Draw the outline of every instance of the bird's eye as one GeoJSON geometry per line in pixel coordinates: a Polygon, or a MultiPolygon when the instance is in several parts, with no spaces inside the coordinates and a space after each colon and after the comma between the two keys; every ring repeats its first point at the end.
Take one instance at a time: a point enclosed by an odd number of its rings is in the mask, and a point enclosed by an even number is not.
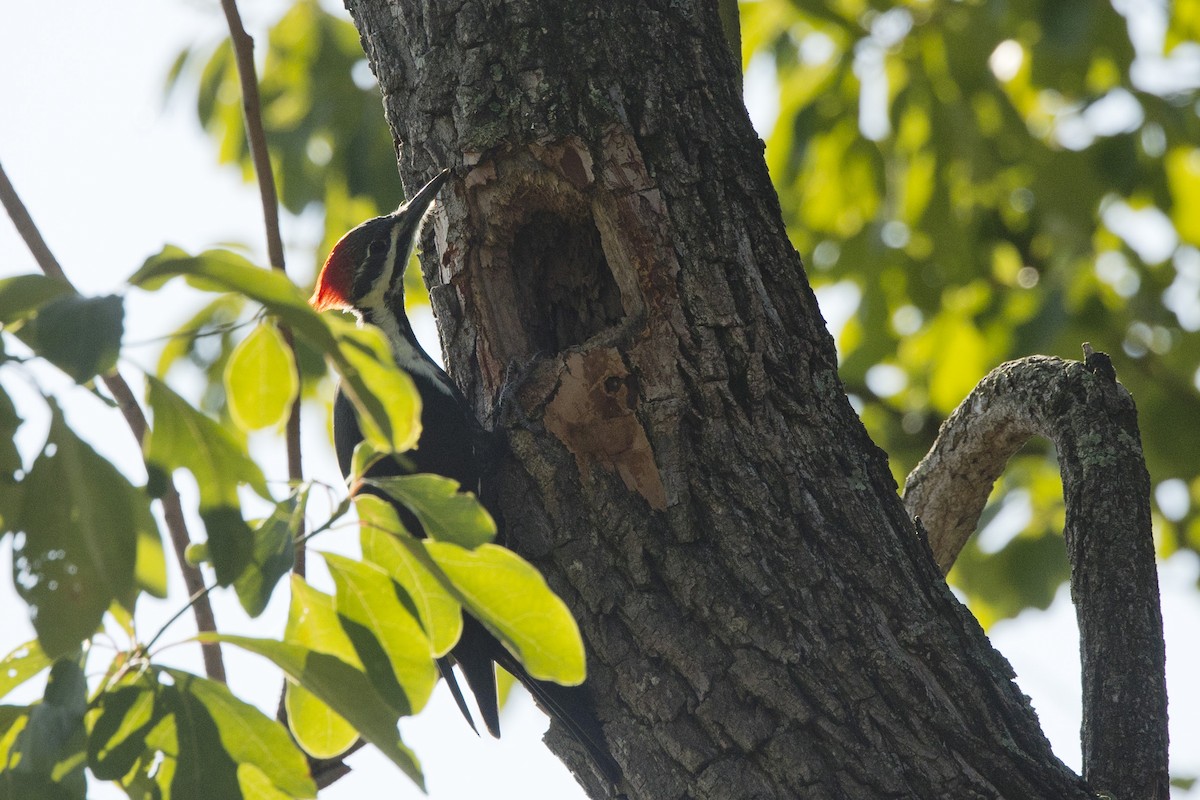
{"type": "Polygon", "coordinates": [[[388,246],[387,242],[381,239],[376,239],[371,242],[368,247],[368,257],[380,257],[385,254],[388,246]]]}

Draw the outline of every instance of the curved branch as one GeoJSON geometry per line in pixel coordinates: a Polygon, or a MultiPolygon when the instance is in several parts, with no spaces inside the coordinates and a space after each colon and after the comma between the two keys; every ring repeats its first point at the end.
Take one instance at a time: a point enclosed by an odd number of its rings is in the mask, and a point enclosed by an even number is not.
{"type": "MultiPolygon", "coordinates": [[[[61,266],[53,254],[6,174],[0,165],[0,200],[12,219],[16,228],[43,272],[48,276],[70,283],[61,266]]],[[[161,499],[167,528],[189,595],[195,595],[204,589],[204,581],[199,569],[186,562],[185,552],[190,541],[179,497],[172,480],[168,475],[166,489],[161,499]]],[[[140,448],[144,443],[147,430],[147,421],[128,384],[115,369],[110,375],[102,376],[102,380],[118,405],[140,448]]],[[[206,673],[209,678],[225,682],[225,673],[219,645],[214,642],[201,645],[206,673]]],[[[199,632],[216,632],[215,618],[207,596],[198,599],[192,606],[199,632]]]]}
{"type": "Polygon", "coordinates": [[[1002,365],[986,376],[943,425],[933,448],[906,480],[904,500],[910,514],[919,517],[929,533],[930,546],[942,571],[948,571],[976,524],[993,485],[1010,456],[1035,434],[1049,438],[1057,448],[1066,506],[1065,540],[1071,567],[1071,589],[1080,631],[1083,680],[1083,741],[1084,777],[1093,787],[1121,797],[1166,798],[1168,793],[1165,655],[1149,506],[1150,483],[1142,452],[1134,402],[1128,391],[1116,381],[1104,354],[1089,352],[1087,364],[1036,355],[1002,365]]]}

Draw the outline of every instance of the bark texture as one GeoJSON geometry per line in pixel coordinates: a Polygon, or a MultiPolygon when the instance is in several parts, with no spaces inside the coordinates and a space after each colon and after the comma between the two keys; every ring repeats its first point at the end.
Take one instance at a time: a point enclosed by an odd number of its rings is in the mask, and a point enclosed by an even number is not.
{"type": "Polygon", "coordinates": [[[1149,507],[1150,483],[1143,459],[1134,400],[1109,369],[1089,371],[1083,363],[1036,356],[1002,365],[986,377],[943,425],[933,449],[906,480],[905,505],[927,527],[931,548],[943,572],[948,571],[976,524],[992,486],[1009,458],[1034,434],[1051,439],[1057,448],[1066,508],[1065,538],[1071,567],[1071,588],[1080,630],[1083,689],[1082,747],[1085,777],[1092,786],[1120,798],[1167,799],[1169,791],[1165,650],[1149,507]]]}
{"type": "MultiPolygon", "coordinates": [[[[445,165],[456,171],[426,236],[424,263],[450,372],[508,434],[512,450],[501,471],[501,508],[509,545],[534,561],[576,612],[589,650],[589,687],[630,798],[1085,798],[1089,789],[1054,757],[1008,665],[949,591],[896,493],[884,456],[868,439],[838,380],[834,350],[782,219],[722,36],[715,0],[615,0],[593,3],[556,0],[348,0],[382,90],[406,185],[414,187],[445,165]]],[[[552,730],[548,741],[596,798],[610,793],[567,739],[552,730]]]]}

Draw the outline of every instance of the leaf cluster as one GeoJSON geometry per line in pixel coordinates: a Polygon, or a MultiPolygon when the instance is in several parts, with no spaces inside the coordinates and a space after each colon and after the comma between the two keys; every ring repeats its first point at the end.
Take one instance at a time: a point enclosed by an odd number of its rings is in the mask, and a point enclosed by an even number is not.
{"type": "MultiPolygon", "coordinates": [[[[176,277],[259,308],[256,325],[232,349],[222,374],[234,430],[198,409],[161,379],[146,375],[146,404],[153,416],[143,444],[148,481],[138,487],[75,433],[52,396],[43,397],[52,417],[45,443],[27,470],[13,445],[0,448],[0,508],[4,534],[13,533],[17,584],[38,636],[0,661],[0,699],[49,670],[43,698],[30,704],[0,705],[0,798],[83,798],[88,776],[114,781],[132,797],[316,797],[308,758],[334,758],[364,738],[423,787],[419,761],[398,735],[397,720],[422,710],[438,678],[437,664],[459,639],[464,611],[475,615],[537,678],[575,685],[585,678],[583,644],[570,612],[531,565],[493,542],[496,525],[476,498],[445,477],[416,475],[372,481],[373,489],[412,509],[429,538],[419,539],[404,529],[392,504],[366,494],[355,501],[363,558],[321,553],[335,587],[330,594],[292,574],[288,623],[280,639],[204,634],[199,638],[234,645],[269,659],[286,677],[286,727],[217,682],[157,663],[159,631],[146,640],[138,633],[133,609],[141,592],[165,597],[166,569],[161,538],[150,507],[179,469],[191,473],[199,487],[197,511],[207,538],[188,547],[188,561],[210,567],[215,589],[231,586],[246,612],[257,617],[292,566],[297,545],[347,523],[350,499],[304,536],[312,485],[294,485],[281,500],[245,447],[247,432],[280,427],[299,394],[299,373],[279,327],[325,358],[356,406],[365,436],[350,485],[365,486],[362,473],[372,462],[415,446],[420,430],[420,399],[410,378],[397,369],[382,333],[316,314],[288,278],[224,249],[193,255],[169,246],[147,260],[129,284],[152,292],[176,277]],[[96,679],[84,677],[100,663],[92,641],[101,632],[117,649],[96,679]],[[247,518],[250,497],[273,510],[262,520],[247,518]]],[[[30,370],[34,362],[49,362],[85,386],[115,366],[121,345],[123,302],[119,297],[83,298],[65,284],[38,275],[0,281],[0,321],[33,355],[6,362],[11,369],[30,370]]],[[[6,393],[0,393],[0,421],[14,431],[21,420],[6,393]]]]}

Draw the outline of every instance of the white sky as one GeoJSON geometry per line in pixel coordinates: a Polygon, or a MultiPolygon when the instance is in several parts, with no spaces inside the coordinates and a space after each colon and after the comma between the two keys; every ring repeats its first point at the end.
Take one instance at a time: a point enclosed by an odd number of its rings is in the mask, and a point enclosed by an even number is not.
{"type": "MultiPolygon", "coordinates": [[[[232,170],[215,167],[212,147],[198,130],[191,109],[179,101],[164,106],[160,87],[174,55],[186,44],[221,36],[224,22],[215,3],[132,0],[111,4],[69,0],[54,4],[8,2],[0,23],[0,160],[68,273],[84,293],[121,292],[124,279],[167,241],[194,250],[229,240],[247,243],[262,260],[261,214],[255,192],[232,170]]],[[[465,726],[442,687],[428,711],[403,726],[406,741],[422,759],[432,797],[511,796],[565,800],[584,797],[568,773],[539,743],[545,720],[524,695],[506,710],[504,740],[477,739],[465,726]]],[[[1028,612],[993,629],[992,639],[1014,664],[1022,689],[1032,697],[1055,749],[1068,764],[1078,769],[1079,688],[1077,634],[1065,589],[1047,612],[1028,612]]],[[[1162,567],[1171,707],[1173,764],[1182,774],[1200,774],[1200,658],[1195,641],[1200,627],[1200,597],[1195,590],[1200,560],[1181,554],[1162,567]]],[[[421,797],[406,778],[380,756],[366,750],[350,759],[355,771],[322,794],[322,798],[421,797]]],[[[70,400],[67,411],[96,447],[139,480],[145,476],[126,430],[89,398],[70,400]]],[[[142,341],[169,331],[196,308],[196,299],[181,290],[148,296],[135,293],[129,298],[126,341],[142,341]]],[[[272,710],[278,697],[279,677],[264,661],[226,651],[235,692],[272,710]]],[[[8,578],[0,578],[0,654],[33,636],[8,578]]],[[[37,270],[6,218],[0,220],[0,277],[37,270]]],[[[324,463],[324,478],[337,481],[325,430],[311,418],[306,435],[307,470],[324,463]]],[[[250,633],[254,629],[230,597],[220,597],[217,611],[222,628],[250,633]]],[[[145,603],[145,629],[152,629],[181,603],[181,589],[173,576],[173,597],[165,603],[145,603]]],[[[243,7],[255,35],[281,5],[277,0],[243,7]]],[[[313,242],[319,234],[298,220],[285,220],[285,238],[295,246],[313,242]]],[[[36,420],[20,432],[23,446],[36,446],[45,429],[36,420]]],[[[169,651],[178,663],[198,669],[192,645],[169,651]]],[[[285,610],[279,598],[264,616],[275,629],[281,628],[285,610]]],[[[293,257],[298,281],[308,277],[309,257],[293,257]]],[[[121,792],[97,784],[89,794],[95,798],[122,797],[121,792]]],[[[156,347],[132,352],[133,360],[152,365],[156,347]]],[[[0,574],[11,570],[10,547],[0,548],[0,574]]],[[[274,449],[275,477],[283,473],[278,446],[258,443],[274,449]]],[[[46,388],[64,390],[66,382],[45,377],[46,388]]],[[[754,101],[756,122],[772,114],[754,101]]],[[[174,629],[178,640],[189,631],[190,619],[174,629]]],[[[3,374],[5,386],[20,391],[11,375],[3,374]]],[[[770,105],[770,91],[750,93],[770,105]]]]}

